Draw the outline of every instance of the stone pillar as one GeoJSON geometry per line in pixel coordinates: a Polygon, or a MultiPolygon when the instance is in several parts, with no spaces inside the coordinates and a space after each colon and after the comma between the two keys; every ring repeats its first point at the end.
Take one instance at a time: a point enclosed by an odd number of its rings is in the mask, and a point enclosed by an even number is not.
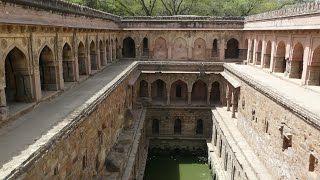
{"type": "Polygon", "coordinates": [[[312,57],[309,55],[310,53],[311,39],[312,41],[311,35],[308,35],[307,40],[305,44],[303,59],[303,67],[302,76],[302,80],[301,84],[304,85],[308,84],[307,83],[309,69],[310,69],[308,65],[308,62],[311,62],[311,58],[310,60],[308,59],[312,57]]]}
{"type": "Polygon", "coordinates": [[[189,45],[188,48],[188,59],[192,59],[193,58],[192,56],[193,52],[192,54],[193,50],[192,46],[189,45]]]}
{"type": "Polygon", "coordinates": [[[171,44],[169,44],[168,49],[168,59],[172,59],[172,48],[171,44]]]}
{"type": "Polygon", "coordinates": [[[41,83],[40,78],[39,67],[37,66],[34,70],[34,75],[32,77],[32,81],[34,82],[32,82],[34,85],[33,91],[35,99],[35,101],[40,101],[42,97],[41,83]]]}
{"type": "Polygon", "coordinates": [[[211,91],[208,91],[207,94],[207,104],[209,107],[211,103],[210,102],[210,97],[211,91]]]}
{"type": "Polygon", "coordinates": [[[257,50],[258,48],[257,47],[258,45],[256,37],[255,36],[253,47],[253,64],[256,65],[257,59],[257,50]]]}
{"type": "Polygon", "coordinates": [[[152,100],[152,94],[151,83],[148,83],[148,101],[151,102],[152,100]]]}
{"type": "Polygon", "coordinates": [[[170,105],[170,91],[167,90],[167,105],[170,105]]]}
{"type": "Polygon", "coordinates": [[[267,43],[265,39],[265,34],[263,37],[262,43],[261,58],[261,62],[260,67],[264,67],[265,63],[265,61],[266,47],[267,43]]]}
{"type": "Polygon", "coordinates": [[[58,66],[57,64],[55,68],[57,69],[56,73],[57,71],[57,80],[58,88],[56,89],[60,90],[64,89],[64,83],[63,74],[63,70],[62,59],[58,58],[58,66]]]}
{"type": "Polygon", "coordinates": [[[221,62],[225,61],[225,40],[226,39],[222,38],[219,45],[219,57],[220,61],[223,61],[221,62]]]}
{"type": "Polygon", "coordinates": [[[192,92],[190,92],[192,91],[188,92],[188,105],[191,105],[192,101],[191,103],[192,92]]]}
{"type": "Polygon", "coordinates": [[[230,111],[231,101],[232,91],[231,90],[231,86],[228,82],[227,87],[227,92],[226,96],[227,102],[227,111],[230,111]]]}
{"type": "Polygon", "coordinates": [[[276,47],[275,36],[271,42],[271,52],[270,65],[270,69],[273,73],[274,69],[275,58],[274,57],[276,53],[276,51],[275,53],[276,47]]]}
{"type": "Polygon", "coordinates": [[[76,59],[75,57],[74,66],[74,71],[75,75],[74,73],[75,79],[75,81],[78,82],[80,78],[79,75],[80,77],[79,72],[79,57],[77,57],[76,59]]]}
{"type": "Polygon", "coordinates": [[[97,70],[101,69],[101,62],[100,64],[101,61],[101,57],[102,59],[101,54],[100,45],[99,44],[101,43],[98,43],[97,50],[96,60],[97,66],[97,70]]]}
{"type": "Polygon", "coordinates": [[[87,70],[86,70],[89,76],[91,73],[91,57],[90,50],[90,46],[88,43],[86,47],[87,47],[87,53],[86,62],[86,66],[87,70]]]}
{"type": "Polygon", "coordinates": [[[210,102],[211,88],[211,84],[208,84],[207,97],[207,104],[209,107],[211,103],[210,102]]]}
{"type": "Polygon", "coordinates": [[[232,99],[231,97],[232,101],[232,118],[235,118],[236,102],[236,92],[235,88],[232,88],[232,99]]]}

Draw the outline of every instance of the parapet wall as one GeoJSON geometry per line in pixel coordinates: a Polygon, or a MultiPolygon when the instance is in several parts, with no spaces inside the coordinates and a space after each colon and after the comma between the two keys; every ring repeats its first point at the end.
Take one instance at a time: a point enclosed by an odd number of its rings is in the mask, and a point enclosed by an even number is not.
{"type": "Polygon", "coordinates": [[[313,3],[309,3],[303,4],[299,6],[296,6],[289,8],[277,10],[263,13],[249,16],[245,17],[245,20],[246,22],[253,21],[268,20],[273,19],[285,18],[299,16],[308,15],[312,15],[319,14],[320,12],[320,4],[319,2],[315,2],[313,3]]]}
{"type": "Polygon", "coordinates": [[[108,20],[119,21],[120,17],[109,13],[97,10],[84,6],[79,5],[65,1],[61,0],[2,0],[2,2],[9,3],[17,4],[34,9],[43,9],[61,13],[66,14],[64,13],[79,15],[88,17],[99,18],[108,20]]]}

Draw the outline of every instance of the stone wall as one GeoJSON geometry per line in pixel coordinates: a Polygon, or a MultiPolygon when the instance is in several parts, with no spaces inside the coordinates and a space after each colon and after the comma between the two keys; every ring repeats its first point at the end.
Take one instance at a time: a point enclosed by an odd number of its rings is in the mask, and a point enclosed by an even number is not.
{"type": "MultiPolygon", "coordinates": [[[[240,131],[249,143],[256,154],[269,170],[272,175],[279,179],[318,179],[320,176],[318,169],[318,159],[320,150],[318,145],[320,137],[319,126],[313,123],[313,118],[312,114],[305,114],[302,108],[290,105],[291,102],[285,102],[283,98],[278,95],[266,93],[267,89],[265,91],[258,86],[253,86],[247,82],[251,82],[245,77],[237,78],[241,84],[241,92],[238,111],[239,111],[237,124],[240,131]],[[274,96],[278,96],[276,100],[274,96]]],[[[237,73],[234,77],[242,75],[237,73]]]]}
{"type": "Polygon", "coordinates": [[[146,115],[146,129],[148,137],[157,138],[197,138],[211,138],[212,126],[211,118],[209,109],[179,109],[149,108],[146,115]],[[174,132],[175,120],[180,118],[181,122],[181,133],[175,134],[174,132]],[[159,133],[153,133],[152,130],[153,120],[155,119],[159,120],[159,133]],[[196,131],[197,127],[197,122],[200,118],[203,122],[203,133],[199,134],[198,135],[196,131]]]}
{"type": "Polygon", "coordinates": [[[141,59],[146,60],[162,60],[196,61],[227,62],[241,61],[246,58],[241,51],[248,48],[244,45],[243,33],[235,29],[221,30],[210,31],[199,28],[191,31],[187,29],[183,30],[178,29],[168,30],[167,24],[161,24],[163,27],[154,30],[150,29],[127,29],[121,32],[121,48],[124,48],[123,40],[129,37],[133,39],[135,44],[136,56],[141,59]],[[226,52],[231,50],[237,49],[239,52],[237,57],[226,58],[226,52]],[[233,38],[239,43],[233,46],[227,45],[233,38]],[[148,40],[147,47],[143,47],[144,38],[148,40]],[[216,46],[212,46],[215,39],[217,43],[216,46]],[[143,52],[145,49],[146,53],[143,52]]]}
{"type": "MultiPolygon", "coordinates": [[[[221,124],[221,120],[220,122],[216,119],[220,117],[217,117],[212,112],[212,120],[213,124],[212,129],[212,134],[211,143],[213,147],[213,151],[216,157],[212,157],[211,158],[209,154],[209,162],[213,164],[219,164],[219,165],[216,169],[216,174],[218,177],[223,179],[223,177],[219,177],[219,175],[225,177],[229,179],[254,179],[257,177],[248,177],[247,174],[246,170],[248,170],[249,169],[239,162],[239,158],[241,153],[237,154],[235,152],[235,143],[233,142],[229,142],[231,141],[230,136],[228,139],[225,135],[229,133],[225,131],[227,130],[226,129],[222,129],[221,124]],[[219,173],[219,171],[221,171],[224,173],[219,173]]],[[[242,163],[244,162],[244,158],[241,158],[242,163]]]]}
{"type": "Polygon", "coordinates": [[[128,112],[131,106],[132,101],[127,101],[128,97],[132,96],[132,89],[128,87],[128,81],[131,77],[130,73],[135,70],[134,66],[125,71],[120,78],[113,81],[88,101],[86,108],[77,110],[70,115],[69,123],[63,122],[65,127],[60,131],[55,134],[54,138],[49,139],[45,146],[36,152],[20,167],[12,172],[7,178],[12,179],[18,178],[29,179],[91,179],[96,177],[104,168],[105,159],[108,154],[115,143],[122,129],[129,123],[128,112]]]}

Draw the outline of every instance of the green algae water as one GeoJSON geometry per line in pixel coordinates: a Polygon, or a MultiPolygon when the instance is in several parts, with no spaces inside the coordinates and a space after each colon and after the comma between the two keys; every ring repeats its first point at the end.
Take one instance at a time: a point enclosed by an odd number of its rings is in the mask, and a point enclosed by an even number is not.
{"type": "Polygon", "coordinates": [[[146,167],[144,176],[144,180],[212,180],[211,171],[206,163],[207,161],[205,157],[197,156],[193,156],[189,154],[159,154],[153,155],[155,154],[149,154],[146,167]]]}

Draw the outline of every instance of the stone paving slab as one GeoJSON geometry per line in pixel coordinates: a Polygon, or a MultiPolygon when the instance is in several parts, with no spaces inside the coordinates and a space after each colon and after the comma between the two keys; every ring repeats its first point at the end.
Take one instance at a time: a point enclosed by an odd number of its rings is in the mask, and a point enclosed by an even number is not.
{"type": "Polygon", "coordinates": [[[319,104],[320,100],[320,93],[304,88],[304,87],[282,79],[274,76],[268,73],[253,67],[247,65],[231,64],[225,64],[226,69],[247,83],[250,83],[261,92],[266,94],[271,97],[277,102],[291,109],[299,115],[314,124],[320,127],[320,108],[319,104]]]}
{"type": "Polygon", "coordinates": [[[99,73],[91,77],[73,88],[50,101],[44,102],[42,103],[29,113],[22,116],[16,120],[8,124],[0,129],[0,166],[9,161],[15,156],[19,155],[21,151],[25,150],[30,145],[34,143],[39,138],[66,117],[78,107],[82,105],[102,88],[116,77],[123,71],[133,63],[133,61],[119,61],[107,67],[99,73]]]}

